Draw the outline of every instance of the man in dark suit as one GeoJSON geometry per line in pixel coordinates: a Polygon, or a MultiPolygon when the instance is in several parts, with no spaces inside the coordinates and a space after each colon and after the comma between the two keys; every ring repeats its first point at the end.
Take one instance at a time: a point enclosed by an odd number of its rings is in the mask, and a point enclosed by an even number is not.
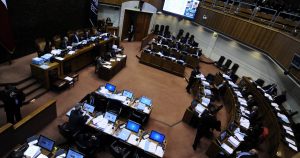
{"type": "Polygon", "coordinates": [[[194,150],[196,150],[201,138],[204,136],[206,136],[211,137],[209,136],[213,135],[212,132],[215,128],[217,131],[221,131],[221,122],[216,119],[216,117],[208,112],[204,112],[201,117],[200,120],[199,124],[198,124],[196,136],[194,140],[193,146],[192,146],[194,150]]]}
{"type": "Polygon", "coordinates": [[[195,83],[196,79],[196,75],[200,74],[200,70],[199,72],[200,67],[198,66],[196,66],[191,73],[188,83],[187,88],[186,86],[186,90],[189,94],[190,92],[190,90],[193,84],[195,83]]]}
{"type": "Polygon", "coordinates": [[[286,95],[286,91],[283,91],[282,94],[275,97],[274,98],[274,102],[278,104],[278,105],[282,105],[282,103],[284,103],[287,99],[286,95]]]}
{"type": "Polygon", "coordinates": [[[81,107],[80,105],[76,105],[74,110],[72,110],[69,118],[69,124],[68,122],[69,127],[72,131],[76,131],[80,129],[82,127],[83,127],[87,119],[83,114],[82,110],[81,112],[81,107]]]}
{"type": "Polygon", "coordinates": [[[77,32],[75,33],[74,34],[72,38],[72,43],[76,43],[80,42],[80,39],[77,32]]]}
{"type": "Polygon", "coordinates": [[[20,108],[23,104],[23,102],[25,99],[25,94],[20,90],[15,87],[8,85],[9,86],[5,86],[4,92],[3,90],[0,95],[1,97],[1,99],[4,103],[4,108],[6,112],[7,120],[7,122],[14,124],[22,119],[21,115],[20,108]]]}
{"type": "Polygon", "coordinates": [[[61,43],[61,49],[66,49],[68,45],[68,37],[64,37],[62,42],[61,43]]]}

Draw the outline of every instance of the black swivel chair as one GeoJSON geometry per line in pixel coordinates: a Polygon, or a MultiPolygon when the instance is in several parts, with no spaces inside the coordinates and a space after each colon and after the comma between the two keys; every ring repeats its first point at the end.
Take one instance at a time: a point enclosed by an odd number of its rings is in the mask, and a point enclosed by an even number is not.
{"type": "Polygon", "coordinates": [[[154,28],[154,34],[157,35],[158,35],[159,31],[159,25],[157,23],[154,28]]]}
{"type": "Polygon", "coordinates": [[[108,103],[108,99],[105,97],[104,96],[92,93],[92,94],[94,97],[94,101],[95,111],[104,113],[106,111],[108,103]]]}
{"type": "MultiPolygon", "coordinates": [[[[75,143],[78,150],[83,153],[88,157],[94,157],[94,153],[100,148],[102,143],[101,142],[100,135],[92,134],[88,132],[83,132],[85,133],[81,133],[76,136],[76,140],[75,143]]],[[[103,145],[102,148],[103,149],[104,149],[103,145]]]]}
{"type": "Polygon", "coordinates": [[[165,27],[166,26],[162,25],[160,26],[159,35],[163,35],[165,27]]]}
{"type": "Polygon", "coordinates": [[[106,111],[115,113],[116,114],[119,116],[120,116],[122,111],[122,107],[123,105],[121,101],[112,99],[109,99],[108,104],[106,111]]]}
{"type": "Polygon", "coordinates": [[[68,142],[73,142],[80,131],[81,130],[77,130],[75,131],[71,130],[71,129],[68,124],[68,122],[63,123],[62,125],[58,125],[59,133],[66,139],[67,139],[68,142]]]}
{"type": "Polygon", "coordinates": [[[222,70],[225,71],[227,71],[229,68],[232,62],[230,59],[227,59],[227,60],[223,66],[222,65],[222,70]]]}
{"type": "Polygon", "coordinates": [[[128,144],[118,140],[114,141],[110,146],[110,153],[114,156],[112,157],[119,158],[127,158],[131,156],[132,152],[132,147],[128,144]]]}
{"type": "Polygon", "coordinates": [[[215,75],[214,77],[214,75],[209,73],[206,77],[206,81],[210,83],[212,83],[214,80],[215,75]]]}
{"type": "Polygon", "coordinates": [[[147,122],[147,117],[143,112],[139,111],[132,111],[132,112],[129,117],[129,119],[138,123],[142,125],[143,127],[147,122]]]}
{"type": "Polygon", "coordinates": [[[263,86],[265,82],[263,79],[258,78],[255,82],[258,86],[263,87],[263,86]]]}
{"type": "Polygon", "coordinates": [[[220,56],[219,60],[216,62],[215,61],[215,65],[219,68],[221,68],[225,60],[225,57],[224,56],[220,56]]]}
{"type": "Polygon", "coordinates": [[[132,158],[157,158],[157,156],[155,156],[146,152],[142,150],[135,150],[137,151],[133,154],[132,158]]]}
{"type": "Polygon", "coordinates": [[[233,74],[235,74],[237,71],[239,67],[239,66],[236,62],[232,67],[231,69],[233,74]]]}

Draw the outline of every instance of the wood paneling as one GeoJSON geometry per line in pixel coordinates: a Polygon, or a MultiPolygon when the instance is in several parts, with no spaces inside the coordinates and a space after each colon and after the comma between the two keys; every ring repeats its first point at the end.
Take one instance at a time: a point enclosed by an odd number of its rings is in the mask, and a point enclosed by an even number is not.
{"type": "MultiPolygon", "coordinates": [[[[162,10],[163,6],[164,0],[144,0],[144,2],[146,2],[154,6],[159,10],[162,10]]],[[[129,1],[131,0],[100,0],[101,3],[103,3],[115,5],[122,5],[123,2],[129,1]]]]}
{"type": "MultiPolygon", "coordinates": [[[[300,40],[294,38],[275,29],[253,22],[231,15],[215,10],[205,7],[201,6],[200,10],[196,16],[195,21],[200,24],[223,34],[239,41],[245,44],[260,50],[266,53],[285,69],[288,69],[291,61],[295,53],[300,53],[300,40]],[[203,15],[207,16],[206,20],[202,19],[203,15]]],[[[300,77],[300,72],[295,70],[291,70],[291,74],[299,81],[300,77]]]]}

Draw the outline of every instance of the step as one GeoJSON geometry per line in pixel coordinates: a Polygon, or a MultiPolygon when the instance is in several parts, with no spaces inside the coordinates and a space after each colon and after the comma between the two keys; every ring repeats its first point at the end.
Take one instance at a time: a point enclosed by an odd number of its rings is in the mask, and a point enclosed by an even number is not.
{"type": "Polygon", "coordinates": [[[19,89],[22,90],[23,90],[36,83],[37,82],[38,82],[36,79],[32,78],[30,79],[29,79],[15,86],[19,89]]]}
{"type": "Polygon", "coordinates": [[[36,99],[48,92],[48,90],[44,88],[39,88],[39,89],[30,94],[31,95],[26,96],[26,98],[23,104],[27,104],[30,103],[31,100],[36,99]]]}
{"type": "Polygon", "coordinates": [[[23,93],[27,96],[34,92],[35,91],[43,87],[42,86],[42,85],[38,83],[36,83],[32,85],[23,90],[23,93]]]}

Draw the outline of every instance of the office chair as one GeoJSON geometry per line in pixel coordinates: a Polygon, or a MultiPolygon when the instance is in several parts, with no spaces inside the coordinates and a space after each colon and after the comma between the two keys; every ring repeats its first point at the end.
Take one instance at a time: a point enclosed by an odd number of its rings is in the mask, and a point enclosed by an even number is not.
{"type": "Polygon", "coordinates": [[[230,59],[227,59],[227,60],[223,66],[222,65],[222,70],[227,71],[229,68],[232,62],[230,59]]]}
{"type": "Polygon", "coordinates": [[[210,83],[210,84],[214,81],[214,77],[215,77],[213,74],[209,73],[206,77],[206,81],[210,83]]]}
{"type": "Polygon", "coordinates": [[[160,26],[159,35],[163,35],[165,26],[163,25],[160,26]]]}
{"type": "Polygon", "coordinates": [[[49,77],[51,86],[53,86],[53,88],[57,90],[61,90],[67,88],[69,84],[68,83],[68,82],[64,80],[59,78],[58,74],[58,70],[56,69],[52,69],[54,70],[49,71],[49,77]]]}
{"type": "Polygon", "coordinates": [[[55,48],[55,49],[59,49],[61,46],[62,40],[60,36],[59,35],[55,35],[53,38],[53,44],[55,48]]]}
{"type": "Polygon", "coordinates": [[[232,82],[236,83],[239,77],[235,74],[232,74],[230,77],[232,81],[232,82]]]}
{"type": "Polygon", "coordinates": [[[114,113],[118,115],[119,117],[122,111],[122,107],[123,105],[121,101],[113,99],[109,99],[108,101],[108,105],[106,109],[106,111],[109,111],[114,113]]]}
{"type": "Polygon", "coordinates": [[[235,74],[237,71],[239,67],[239,66],[236,62],[232,67],[231,69],[233,74],[235,74]]]}
{"type": "Polygon", "coordinates": [[[100,135],[98,134],[94,134],[87,132],[82,132],[76,136],[75,144],[76,144],[78,150],[83,153],[88,157],[93,157],[94,153],[101,147],[103,150],[104,148],[104,146],[100,146],[104,144],[105,143],[101,143],[100,135]]]}
{"type": "Polygon", "coordinates": [[[107,108],[108,102],[107,98],[101,95],[96,94],[94,91],[91,95],[95,96],[94,97],[94,102],[95,110],[98,112],[103,112],[103,113],[105,112],[107,108]]]}
{"type": "Polygon", "coordinates": [[[134,111],[136,110],[132,111],[129,117],[129,121],[130,120],[134,121],[142,125],[143,126],[147,123],[148,119],[147,121],[147,117],[143,112],[139,111],[134,111]]]}
{"type": "Polygon", "coordinates": [[[219,68],[221,68],[225,60],[225,57],[224,56],[220,56],[219,60],[216,62],[215,61],[215,65],[219,68]]]}
{"type": "Polygon", "coordinates": [[[130,157],[130,156],[132,152],[132,147],[128,144],[118,140],[114,141],[110,146],[110,153],[114,156],[112,157],[119,158],[126,158],[130,157]]]}
{"type": "Polygon", "coordinates": [[[46,39],[44,38],[38,38],[35,40],[35,44],[37,49],[37,53],[39,57],[43,55],[44,53],[44,52],[46,45],[46,39]]]}
{"type": "Polygon", "coordinates": [[[68,122],[63,123],[62,125],[58,125],[59,132],[63,137],[67,139],[68,142],[72,142],[76,139],[75,138],[80,131],[80,130],[81,129],[77,130],[74,131],[69,128],[68,122]]]}
{"type": "Polygon", "coordinates": [[[159,31],[159,25],[157,23],[154,28],[154,34],[157,35],[158,35],[159,31]]]}
{"type": "Polygon", "coordinates": [[[255,82],[258,86],[263,87],[263,86],[265,82],[263,79],[258,78],[255,82]]]}
{"type": "Polygon", "coordinates": [[[177,40],[181,39],[182,35],[183,37],[184,30],[182,29],[180,29],[176,37],[177,40]]]}
{"type": "Polygon", "coordinates": [[[157,156],[155,156],[146,152],[142,150],[136,150],[132,157],[133,158],[157,158],[157,156]]]}
{"type": "Polygon", "coordinates": [[[155,42],[152,43],[153,47],[153,51],[156,52],[160,51],[160,49],[161,47],[155,42]]]}

